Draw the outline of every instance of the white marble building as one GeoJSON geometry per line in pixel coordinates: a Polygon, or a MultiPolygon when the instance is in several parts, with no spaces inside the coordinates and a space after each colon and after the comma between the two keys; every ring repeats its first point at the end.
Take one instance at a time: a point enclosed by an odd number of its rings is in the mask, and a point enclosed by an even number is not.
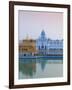
{"type": "Polygon", "coordinates": [[[44,31],[43,29],[40,36],[36,41],[36,48],[38,52],[38,54],[63,54],[63,40],[53,40],[46,38],[46,36],[44,31]]]}

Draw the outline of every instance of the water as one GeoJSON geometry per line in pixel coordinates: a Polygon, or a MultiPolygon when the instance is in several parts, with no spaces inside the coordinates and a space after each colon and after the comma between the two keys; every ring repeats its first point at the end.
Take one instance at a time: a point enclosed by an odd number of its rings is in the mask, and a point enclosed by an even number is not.
{"type": "Polygon", "coordinates": [[[19,79],[26,79],[39,78],[48,78],[52,77],[50,78],[55,77],[62,77],[63,75],[63,60],[61,59],[54,59],[56,58],[52,59],[52,60],[47,58],[43,59],[42,58],[38,59],[37,58],[35,59],[20,59],[19,62],[19,79]]]}

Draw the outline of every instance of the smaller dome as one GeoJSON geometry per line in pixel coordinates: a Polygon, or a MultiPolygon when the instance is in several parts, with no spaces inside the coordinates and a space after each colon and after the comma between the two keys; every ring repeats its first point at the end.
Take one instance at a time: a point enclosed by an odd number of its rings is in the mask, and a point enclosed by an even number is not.
{"type": "Polygon", "coordinates": [[[45,36],[45,34],[44,30],[42,30],[41,35],[41,36],[45,36]]]}
{"type": "Polygon", "coordinates": [[[45,32],[46,31],[42,30],[41,35],[41,39],[46,39],[45,32]]]}

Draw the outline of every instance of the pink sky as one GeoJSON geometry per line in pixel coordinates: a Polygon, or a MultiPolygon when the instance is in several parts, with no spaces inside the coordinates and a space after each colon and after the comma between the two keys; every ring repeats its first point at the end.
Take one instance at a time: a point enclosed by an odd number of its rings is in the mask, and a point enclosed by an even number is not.
{"type": "Polygon", "coordinates": [[[42,32],[43,28],[46,34],[47,38],[56,39],[63,39],[63,13],[57,12],[59,13],[55,12],[41,12],[27,11],[19,10],[18,17],[18,24],[19,28],[18,26],[19,30],[19,40],[26,38],[27,34],[30,38],[36,39],[40,36],[41,30],[42,32]]]}

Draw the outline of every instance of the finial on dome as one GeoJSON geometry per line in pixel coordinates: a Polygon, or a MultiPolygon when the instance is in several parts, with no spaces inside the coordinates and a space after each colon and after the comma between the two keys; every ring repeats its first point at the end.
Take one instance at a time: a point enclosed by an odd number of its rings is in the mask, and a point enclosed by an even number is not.
{"type": "Polygon", "coordinates": [[[30,39],[29,38],[28,34],[27,33],[26,40],[30,39]]]}
{"type": "Polygon", "coordinates": [[[41,30],[44,32],[44,29],[41,30]]]}

